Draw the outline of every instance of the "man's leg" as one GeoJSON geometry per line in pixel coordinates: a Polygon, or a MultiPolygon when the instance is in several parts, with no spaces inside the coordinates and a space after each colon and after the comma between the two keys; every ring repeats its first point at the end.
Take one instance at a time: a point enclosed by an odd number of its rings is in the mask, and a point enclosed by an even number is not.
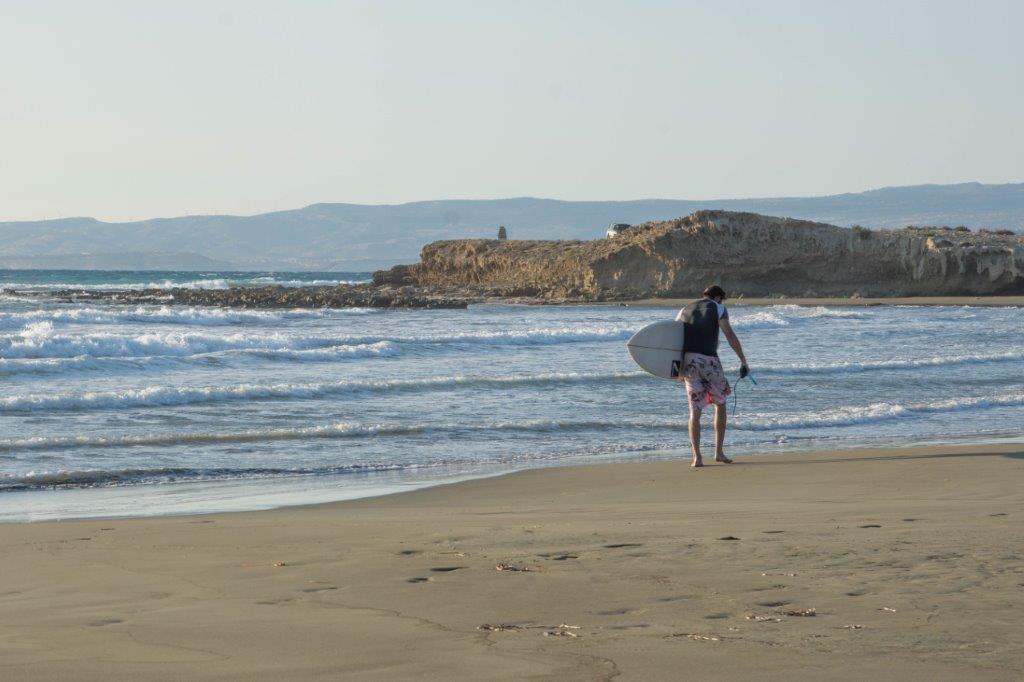
{"type": "Polygon", "coordinates": [[[701,417],[701,410],[695,409],[691,405],[689,421],[689,434],[691,446],[693,454],[692,467],[699,467],[703,466],[702,458],[700,450],[701,425],[700,421],[701,417]]]}
{"type": "Polygon", "coordinates": [[[725,403],[716,404],[714,423],[716,435],[716,454],[715,461],[725,463],[732,463],[731,459],[725,456],[724,451],[724,442],[727,424],[727,411],[725,403]]]}

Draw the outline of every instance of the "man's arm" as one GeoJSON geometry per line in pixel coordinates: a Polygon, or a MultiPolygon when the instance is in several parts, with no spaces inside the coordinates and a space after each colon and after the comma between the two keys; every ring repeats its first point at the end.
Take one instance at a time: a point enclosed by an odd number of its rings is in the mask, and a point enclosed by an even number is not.
{"type": "Polygon", "coordinates": [[[748,366],[740,341],[732,329],[728,318],[719,319],[719,327],[725,335],[728,342],[744,366],[748,366]]]}

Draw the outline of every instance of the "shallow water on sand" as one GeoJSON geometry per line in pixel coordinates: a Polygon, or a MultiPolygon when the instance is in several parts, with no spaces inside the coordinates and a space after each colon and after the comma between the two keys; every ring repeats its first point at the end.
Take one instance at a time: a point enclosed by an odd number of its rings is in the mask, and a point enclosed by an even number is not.
{"type": "MultiPolygon", "coordinates": [[[[682,386],[643,375],[628,358],[623,342],[639,327],[676,314],[670,307],[579,306],[573,307],[478,306],[454,311],[293,310],[261,311],[140,305],[66,304],[37,295],[0,297],[0,424],[0,521],[238,509],[361,496],[527,467],[657,456],[685,446],[686,403],[682,386]]],[[[727,448],[738,455],[861,445],[1021,438],[1024,421],[1024,309],[1010,308],[934,307],[749,307],[730,305],[734,326],[746,348],[759,385],[741,382],[732,412],[727,448]]],[[[722,358],[731,380],[736,380],[737,361],[723,341],[722,358]]]]}

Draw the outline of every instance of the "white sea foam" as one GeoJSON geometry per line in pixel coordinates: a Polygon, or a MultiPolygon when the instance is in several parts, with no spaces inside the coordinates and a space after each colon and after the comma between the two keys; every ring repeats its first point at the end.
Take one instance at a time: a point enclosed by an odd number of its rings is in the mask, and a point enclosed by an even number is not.
{"type": "MultiPolygon", "coordinates": [[[[346,422],[310,427],[263,429],[221,433],[187,433],[105,436],[46,437],[0,439],[0,451],[35,450],[52,450],[72,448],[96,448],[251,442],[324,438],[355,438],[375,436],[403,436],[417,434],[449,434],[491,432],[543,433],[624,430],[685,430],[685,416],[671,418],[579,419],[532,419],[469,423],[439,422],[361,424],[346,422]]],[[[913,414],[941,413],[1024,405],[1024,392],[996,396],[941,400],[907,404],[881,403],[859,406],[844,406],[782,417],[758,415],[735,420],[731,427],[741,431],[777,431],[781,429],[825,428],[877,423],[913,414]]]]}
{"type": "Polygon", "coordinates": [[[810,363],[767,365],[758,369],[766,374],[795,375],[839,374],[894,370],[903,370],[934,367],[952,367],[962,365],[1024,361],[1024,350],[1014,350],[1002,352],[985,354],[941,355],[931,357],[868,361],[849,361],[834,363],[810,363]]]}
{"type": "Polygon", "coordinates": [[[49,322],[58,324],[99,325],[115,325],[128,323],[145,324],[170,324],[200,326],[213,326],[255,324],[267,324],[288,320],[321,319],[368,313],[372,309],[362,308],[336,309],[297,309],[285,311],[246,310],[206,307],[138,306],[133,308],[97,307],[42,309],[12,313],[0,313],[0,330],[17,330],[38,322],[49,322]]]}
{"type": "MultiPolygon", "coordinates": [[[[96,410],[180,405],[217,402],[286,399],[313,399],[331,396],[447,390],[446,389],[581,384],[643,379],[649,376],[642,372],[584,374],[574,373],[554,373],[489,377],[460,376],[413,379],[323,382],[314,383],[240,384],[228,386],[183,387],[163,385],[117,391],[15,395],[0,397],[0,413],[7,412],[81,410],[96,410]]],[[[368,352],[379,350],[367,347],[368,352]]]]}
{"type": "Polygon", "coordinates": [[[129,290],[181,288],[186,289],[226,289],[232,286],[278,286],[291,287],[314,286],[335,286],[341,284],[355,284],[366,283],[369,279],[280,279],[270,276],[248,278],[201,277],[193,280],[178,281],[167,279],[142,282],[120,282],[116,281],[80,283],[70,282],[15,282],[3,283],[1,287],[22,292],[45,292],[67,290],[83,290],[87,291],[106,290],[129,290]]]}
{"type": "Polygon", "coordinates": [[[419,349],[426,345],[457,348],[479,346],[526,346],[616,340],[624,340],[631,335],[631,329],[619,327],[577,328],[542,328],[519,331],[475,332],[379,337],[341,337],[277,332],[216,334],[201,332],[157,331],[138,334],[121,334],[110,332],[67,334],[56,331],[52,321],[41,321],[28,324],[17,332],[0,335],[0,358],[71,358],[79,356],[115,357],[187,356],[207,353],[233,351],[258,351],[267,356],[278,354],[282,357],[302,358],[295,352],[316,349],[322,352],[354,345],[360,346],[384,343],[419,349]]]}
{"type": "Polygon", "coordinates": [[[871,313],[844,309],[830,308],[822,306],[812,307],[792,305],[778,305],[747,311],[730,313],[733,327],[744,328],[785,327],[797,322],[820,319],[867,319],[871,313]]]}
{"type": "Polygon", "coordinates": [[[755,431],[776,430],[790,428],[814,428],[837,427],[879,423],[911,415],[920,414],[953,412],[1012,406],[1024,406],[1024,393],[1009,393],[995,396],[971,397],[901,404],[880,402],[862,406],[840,406],[792,416],[765,416],[736,420],[731,426],[740,430],[755,431]]]}

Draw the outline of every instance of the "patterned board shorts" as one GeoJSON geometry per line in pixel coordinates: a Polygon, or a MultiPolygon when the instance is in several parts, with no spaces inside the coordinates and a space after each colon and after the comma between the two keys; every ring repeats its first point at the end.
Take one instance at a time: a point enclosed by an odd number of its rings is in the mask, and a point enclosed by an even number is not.
{"type": "Polygon", "coordinates": [[[713,403],[717,405],[725,404],[728,396],[732,393],[718,357],[689,352],[684,355],[684,377],[687,390],[689,404],[691,412],[701,412],[704,407],[713,403]]]}

